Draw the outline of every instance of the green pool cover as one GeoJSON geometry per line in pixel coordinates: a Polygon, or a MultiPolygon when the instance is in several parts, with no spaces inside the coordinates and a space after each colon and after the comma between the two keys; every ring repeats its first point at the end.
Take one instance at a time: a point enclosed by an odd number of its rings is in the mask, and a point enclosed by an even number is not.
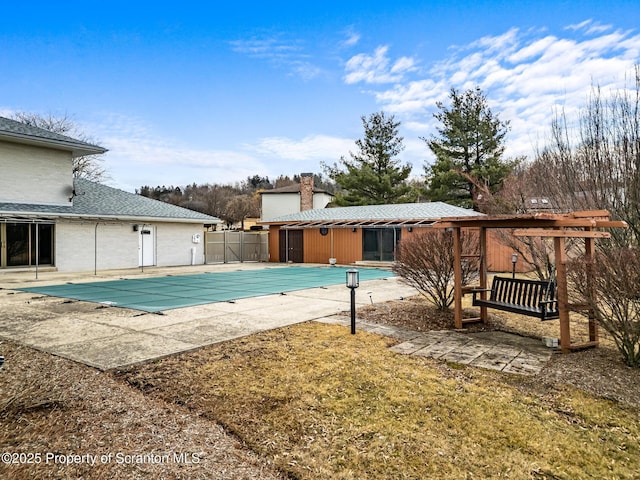
{"type": "MultiPolygon", "coordinates": [[[[271,267],[257,270],[244,270],[151,278],[120,280],[23,288],[17,290],[51,296],[99,303],[149,312],[153,312],[245,298],[327,286],[345,283],[347,268],[337,267],[271,267]]],[[[390,277],[394,274],[384,269],[359,269],[360,280],[365,281],[390,277]]]]}

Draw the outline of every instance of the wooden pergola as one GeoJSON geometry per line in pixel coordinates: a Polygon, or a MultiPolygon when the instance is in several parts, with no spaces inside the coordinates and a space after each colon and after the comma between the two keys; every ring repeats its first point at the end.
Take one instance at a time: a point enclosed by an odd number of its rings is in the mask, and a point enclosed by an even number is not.
{"type": "Polygon", "coordinates": [[[611,233],[599,230],[605,228],[626,228],[627,224],[622,221],[612,221],[608,211],[604,210],[574,212],[569,214],[536,213],[517,215],[494,215],[443,219],[433,224],[434,228],[451,229],[453,235],[454,265],[455,325],[460,330],[465,323],[480,322],[487,323],[488,317],[487,306],[480,306],[480,317],[463,318],[462,299],[464,295],[471,292],[472,288],[462,286],[462,262],[464,258],[461,239],[462,229],[477,229],[479,233],[479,285],[478,289],[487,289],[487,267],[486,258],[488,229],[512,229],[515,236],[528,237],[542,237],[553,238],[554,246],[558,304],[560,327],[560,347],[563,353],[578,349],[598,346],[598,327],[594,312],[588,305],[570,303],[568,296],[566,239],[571,238],[583,238],[585,246],[585,258],[588,270],[592,268],[595,255],[595,240],[599,238],[609,238],[611,233]],[[571,341],[570,320],[569,315],[572,310],[587,311],[589,320],[589,342],[574,345],[571,341]]]}

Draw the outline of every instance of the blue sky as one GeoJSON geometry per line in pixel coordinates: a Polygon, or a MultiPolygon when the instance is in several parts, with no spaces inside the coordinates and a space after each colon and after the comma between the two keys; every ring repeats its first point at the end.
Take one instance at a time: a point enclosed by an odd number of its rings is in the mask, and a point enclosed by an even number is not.
{"type": "Polygon", "coordinates": [[[355,149],[354,141],[364,135],[360,116],[383,110],[400,119],[406,148],[400,159],[413,165],[413,174],[419,176],[432,157],[421,138],[435,133],[436,101],[446,101],[451,87],[463,90],[480,86],[488,98],[492,111],[511,123],[506,155],[533,155],[536,146],[544,142],[554,110],[562,107],[571,117],[585,101],[593,84],[599,84],[604,92],[630,85],[634,65],[640,63],[640,6],[636,0],[592,1],[451,1],[193,2],[131,2],[12,2],[1,7],[0,30],[0,116],[17,111],[71,116],[84,132],[110,150],[104,159],[111,185],[131,191],[143,185],[183,185],[191,183],[233,183],[255,174],[271,178],[303,172],[321,172],[320,162],[332,164],[355,149]]]}

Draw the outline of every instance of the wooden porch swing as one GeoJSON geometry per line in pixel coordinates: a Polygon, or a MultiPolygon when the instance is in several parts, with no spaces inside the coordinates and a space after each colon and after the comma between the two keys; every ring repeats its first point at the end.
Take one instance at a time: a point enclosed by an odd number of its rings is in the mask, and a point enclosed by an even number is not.
{"type": "MultiPolygon", "coordinates": [[[[462,329],[465,323],[478,322],[488,323],[488,308],[498,309],[546,320],[560,319],[560,348],[563,353],[598,346],[598,327],[594,312],[588,305],[570,304],[568,296],[566,261],[566,238],[584,238],[587,271],[592,270],[595,254],[595,240],[599,238],[610,238],[610,233],[597,230],[604,228],[626,228],[627,224],[622,221],[612,221],[607,210],[596,210],[559,214],[541,213],[518,215],[501,215],[449,218],[436,222],[432,227],[450,229],[453,234],[454,260],[454,290],[455,302],[454,319],[456,328],[462,329]],[[488,289],[486,256],[487,246],[487,229],[505,228],[514,230],[513,235],[523,237],[553,237],[554,245],[556,278],[543,281],[495,276],[492,285],[488,289]],[[462,229],[477,229],[479,233],[479,286],[467,287],[462,285],[462,262],[463,258],[461,236],[462,229]],[[587,311],[589,322],[589,341],[581,344],[571,343],[570,319],[569,314],[572,310],[587,311]],[[463,318],[462,297],[469,293],[473,294],[473,306],[480,306],[480,317],[463,318]]],[[[592,277],[587,274],[587,282],[592,277]]]]}

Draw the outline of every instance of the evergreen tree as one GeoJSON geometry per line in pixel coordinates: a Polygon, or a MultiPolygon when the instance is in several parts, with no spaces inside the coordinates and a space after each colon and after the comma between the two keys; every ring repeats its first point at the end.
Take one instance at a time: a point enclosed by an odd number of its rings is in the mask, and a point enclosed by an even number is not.
{"type": "Polygon", "coordinates": [[[428,138],[422,138],[436,157],[435,163],[425,167],[427,182],[427,193],[430,199],[436,201],[444,201],[460,206],[479,210],[478,195],[483,188],[487,188],[492,192],[499,190],[505,177],[509,174],[518,161],[506,161],[501,158],[504,152],[503,140],[509,128],[508,122],[503,122],[493,115],[481,90],[477,88],[461,93],[452,88],[450,95],[451,104],[449,108],[441,102],[436,103],[439,111],[433,115],[442,125],[437,129],[439,135],[428,138]]]}
{"type": "Polygon", "coordinates": [[[370,115],[368,119],[364,116],[360,117],[364,127],[364,138],[355,142],[358,149],[357,153],[349,152],[350,158],[341,157],[340,165],[334,164],[333,167],[322,165],[328,176],[339,185],[342,190],[336,194],[335,204],[343,206],[384,204],[409,202],[413,201],[415,191],[406,183],[411,171],[411,164],[402,165],[396,157],[404,149],[403,140],[398,133],[399,121],[395,121],[394,116],[386,116],[384,112],[378,112],[370,115]]]}

